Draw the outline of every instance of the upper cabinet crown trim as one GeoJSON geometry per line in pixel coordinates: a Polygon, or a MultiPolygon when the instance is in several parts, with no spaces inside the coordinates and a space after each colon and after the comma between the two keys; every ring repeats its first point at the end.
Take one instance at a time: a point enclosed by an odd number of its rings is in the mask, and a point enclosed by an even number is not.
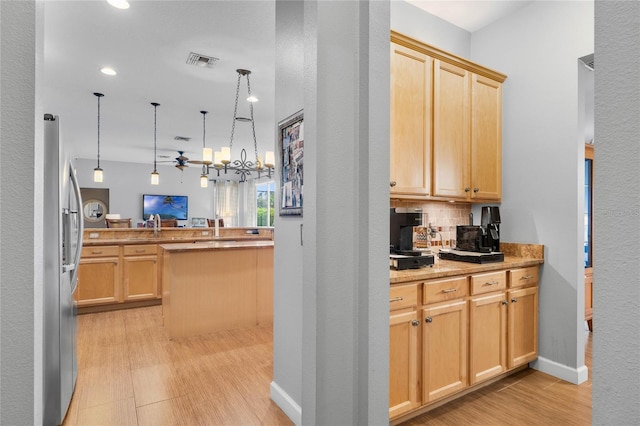
{"type": "Polygon", "coordinates": [[[507,76],[499,72],[483,66],[461,57],[445,51],[392,30],[390,38],[392,42],[423,53],[428,55],[436,59],[455,65],[472,72],[492,79],[501,83],[505,81],[507,76]]]}

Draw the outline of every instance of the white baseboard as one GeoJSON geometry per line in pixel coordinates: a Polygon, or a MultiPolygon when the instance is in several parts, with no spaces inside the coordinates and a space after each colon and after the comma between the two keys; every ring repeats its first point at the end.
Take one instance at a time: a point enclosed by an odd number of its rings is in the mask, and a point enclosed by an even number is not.
{"type": "Polygon", "coordinates": [[[530,367],[568,382],[578,385],[588,380],[588,368],[584,365],[576,369],[567,366],[545,358],[543,357],[538,357],[538,359],[530,363],[530,367]]]}
{"type": "Polygon", "coordinates": [[[270,396],[271,400],[275,402],[291,420],[295,425],[301,425],[301,408],[279,385],[273,381],[272,381],[270,385],[270,396]]]}

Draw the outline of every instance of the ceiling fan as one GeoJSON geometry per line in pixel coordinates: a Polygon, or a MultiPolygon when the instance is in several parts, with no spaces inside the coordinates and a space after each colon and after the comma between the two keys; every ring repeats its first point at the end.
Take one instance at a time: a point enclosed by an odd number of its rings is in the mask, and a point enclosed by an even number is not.
{"type": "MultiPolygon", "coordinates": [[[[189,164],[199,164],[199,165],[203,164],[203,160],[191,160],[184,155],[184,151],[178,149],[178,156],[173,160],[167,160],[163,162],[170,162],[175,163],[175,167],[182,171],[185,168],[189,166],[189,164]]],[[[162,162],[164,161],[159,161],[162,162]]]]}

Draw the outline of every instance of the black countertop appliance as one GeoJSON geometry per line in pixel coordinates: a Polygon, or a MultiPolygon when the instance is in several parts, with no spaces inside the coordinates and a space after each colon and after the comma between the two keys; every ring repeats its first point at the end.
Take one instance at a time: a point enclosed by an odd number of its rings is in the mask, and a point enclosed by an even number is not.
{"type": "Polygon", "coordinates": [[[484,231],[482,246],[488,248],[492,252],[500,252],[500,225],[501,221],[499,207],[495,206],[483,206],[481,212],[481,226],[484,231]]]}
{"type": "Polygon", "coordinates": [[[413,208],[390,208],[390,252],[394,254],[407,255],[420,255],[420,252],[414,252],[413,247],[413,227],[422,225],[422,210],[413,208]]]}

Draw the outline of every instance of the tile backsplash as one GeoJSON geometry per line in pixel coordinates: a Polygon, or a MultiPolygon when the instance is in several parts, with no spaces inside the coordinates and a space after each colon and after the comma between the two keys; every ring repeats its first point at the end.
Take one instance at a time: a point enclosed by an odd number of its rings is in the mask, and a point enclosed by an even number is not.
{"type": "Polygon", "coordinates": [[[410,202],[403,202],[395,200],[390,202],[390,207],[421,208],[423,213],[423,227],[418,227],[414,228],[414,245],[417,247],[449,247],[452,240],[455,247],[456,229],[456,225],[465,225],[469,223],[469,215],[471,212],[471,204],[463,203],[427,202],[422,203],[410,202]],[[432,227],[437,227],[438,233],[434,239],[426,238],[425,229],[430,223],[432,227]]]}

